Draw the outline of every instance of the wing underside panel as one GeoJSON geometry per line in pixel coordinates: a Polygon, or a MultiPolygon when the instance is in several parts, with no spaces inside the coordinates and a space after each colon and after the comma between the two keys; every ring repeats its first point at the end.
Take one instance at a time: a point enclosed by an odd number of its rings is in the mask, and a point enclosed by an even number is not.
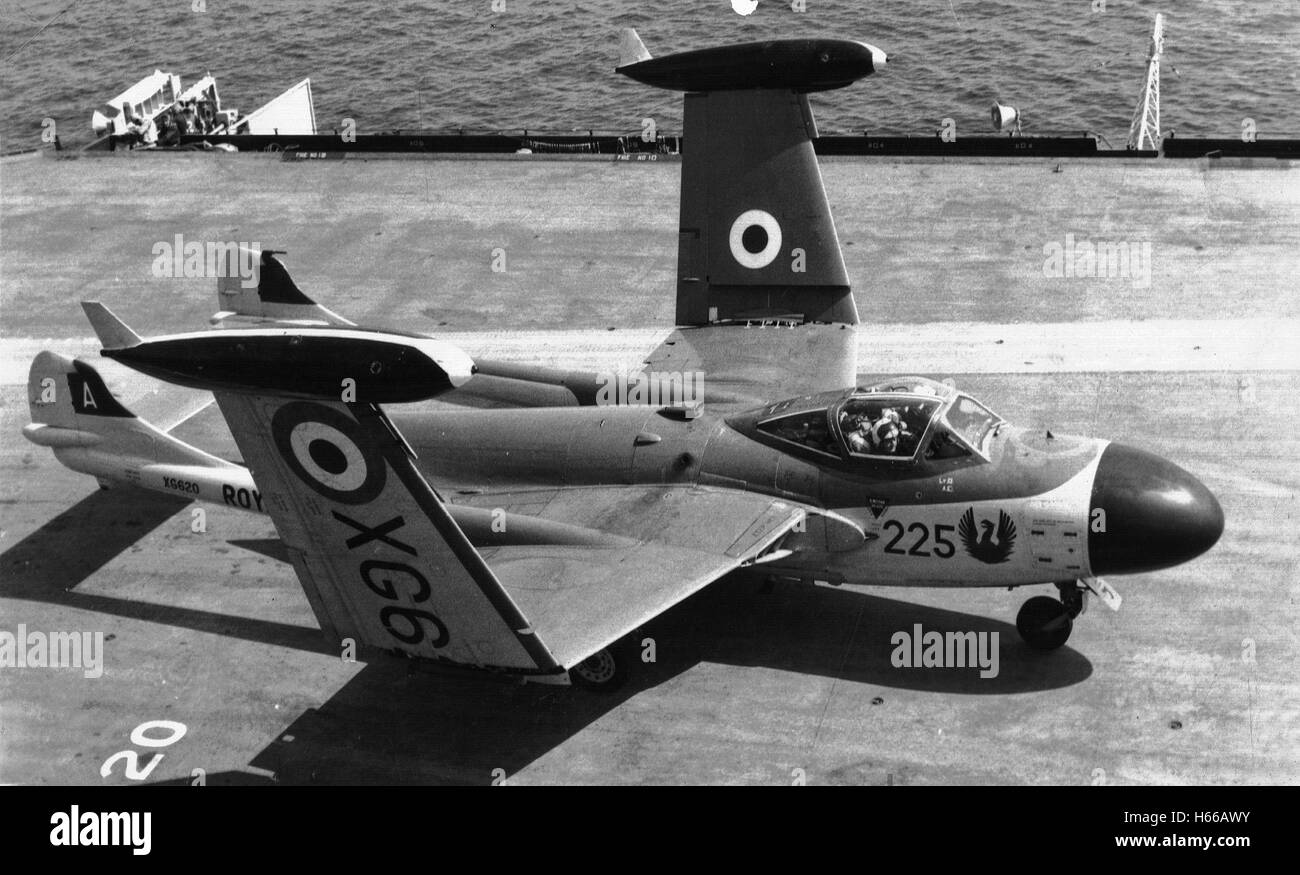
{"type": "Polygon", "coordinates": [[[471,496],[466,503],[524,513],[619,535],[619,544],[601,548],[535,545],[488,548],[482,552],[486,561],[562,666],[571,667],[726,574],[753,560],[794,527],[804,514],[798,506],[756,495],[702,487],[629,486],[625,487],[584,487],[471,496]]]}

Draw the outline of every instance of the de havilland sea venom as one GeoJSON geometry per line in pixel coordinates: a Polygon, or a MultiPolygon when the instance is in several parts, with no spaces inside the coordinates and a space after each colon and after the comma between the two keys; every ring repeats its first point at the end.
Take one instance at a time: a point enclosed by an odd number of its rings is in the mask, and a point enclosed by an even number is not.
{"type": "Polygon", "coordinates": [[[307,298],[271,252],[254,253],[255,287],[220,279],[217,329],[143,340],[99,303],[84,306],[109,358],[165,381],[212,391],[244,459],[241,466],[189,445],[126,411],[89,364],[45,351],[31,365],[29,438],[105,485],[128,484],[268,514],[277,529],[321,627],[331,640],[409,657],[545,680],[613,688],[629,669],[618,643],[641,625],[712,582],[743,567],[810,582],[926,587],[1056,585],[1060,598],[1031,597],[1016,624],[1027,644],[1047,651],[1064,645],[1090,591],[1115,608],[1120,598],[1100,577],[1170,568],[1209,550],[1224,529],[1220,504],[1195,477],[1156,455],[1107,441],[1017,428],[953,385],[911,376],[857,386],[857,313],[812,143],[816,133],[807,94],[850,84],[881,69],[886,55],[870,45],[840,39],[782,40],[652,57],[631,30],[622,33],[620,73],[645,84],[685,92],[685,132],[691,146],[682,163],[676,329],[625,382],[653,378],[659,405],[607,405],[609,376],[479,360],[436,338],[361,328],[307,298]],[[696,404],[668,374],[704,373],[707,403],[696,404]],[[477,405],[403,408],[402,404],[435,397],[477,405]]]}

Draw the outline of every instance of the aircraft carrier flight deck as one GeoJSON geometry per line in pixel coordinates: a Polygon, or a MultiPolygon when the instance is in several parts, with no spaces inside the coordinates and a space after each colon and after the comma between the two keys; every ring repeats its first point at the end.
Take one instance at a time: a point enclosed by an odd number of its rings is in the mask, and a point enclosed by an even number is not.
{"type": "MultiPolygon", "coordinates": [[[[281,784],[699,783],[952,784],[1212,784],[1295,783],[1300,777],[1295,606],[1300,384],[1300,171],[1288,160],[906,159],[824,156],[821,166],[860,317],[860,380],[891,372],[950,378],[1013,421],[1047,431],[1099,434],[1146,447],[1195,472],[1220,498],[1228,526],[1215,550],[1182,568],[1121,578],[1122,610],[1093,606],[1066,648],[1044,656],[1023,645],[1012,624],[1019,596],[997,589],[951,590],[810,586],[746,577],[724,579],[647,624],[657,657],[615,696],[459,677],[394,661],[346,662],[326,646],[268,519],[209,506],[205,532],[194,532],[188,503],[98,487],[18,436],[28,419],[27,366],[45,348],[93,361],[122,401],[145,418],[158,414],[155,384],[101,358],[78,303],[100,299],[126,321],[157,333],[200,329],[215,309],[212,279],[154,276],[152,243],[185,238],[247,241],[275,251],[317,303],[361,321],[449,338],[474,355],[568,367],[631,367],[671,329],[680,164],[674,161],[554,160],[525,156],[287,158],[268,154],[134,154],[106,158],[27,155],[2,159],[0,398],[0,616],[33,630],[86,629],[105,633],[103,677],[66,670],[0,672],[0,781],[28,784],[138,783],[111,762],[143,723],[172,720],[186,728],[146,781],[281,784]],[[891,663],[891,633],[916,626],[1000,632],[999,674],[990,680],[969,669],[910,671],[891,663]],[[1100,241],[1129,246],[1123,271],[1057,270],[1063,254],[1100,241]]],[[[212,407],[178,427],[177,436],[229,458],[238,452],[212,407]]]]}

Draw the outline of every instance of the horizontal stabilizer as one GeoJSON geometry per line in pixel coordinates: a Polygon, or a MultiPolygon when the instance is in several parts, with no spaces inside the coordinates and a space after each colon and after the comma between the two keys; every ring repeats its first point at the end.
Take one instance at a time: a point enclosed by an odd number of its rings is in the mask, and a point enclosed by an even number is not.
{"type": "Polygon", "coordinates": [[[82,302],[82,308],[105,349],[120,349],[132,347],[141,343],[142,339],[104,305],[96,301],[82,302]]]}

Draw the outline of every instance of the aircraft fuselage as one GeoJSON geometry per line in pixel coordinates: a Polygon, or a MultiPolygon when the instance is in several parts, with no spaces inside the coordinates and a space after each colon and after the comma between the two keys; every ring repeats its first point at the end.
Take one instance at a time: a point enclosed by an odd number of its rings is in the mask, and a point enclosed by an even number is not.
{"type": "Polygon", "coordinates": [[[1212,495],[1195,478],[1160,457],[1107,441],[1000,426],[986,447],[987,457],[889,462],[820,458],[774,446],[740,422],[705,413],[688,419],[680,412],[633,406],[514,411],[388,412],[418,455],[422,472],[450,501],[483,493],[575,486],[649,484],[713,486],[762,493],[829,511],[830,520],[810,518],[806,531],[793,533],[785,543],[791,554],[768,565],[772,573],[814,580],[882,585],[1009,586],[1150,570],[1176,565],[1209,548],[1222,530],[1222,513],[1212,495]]]}

